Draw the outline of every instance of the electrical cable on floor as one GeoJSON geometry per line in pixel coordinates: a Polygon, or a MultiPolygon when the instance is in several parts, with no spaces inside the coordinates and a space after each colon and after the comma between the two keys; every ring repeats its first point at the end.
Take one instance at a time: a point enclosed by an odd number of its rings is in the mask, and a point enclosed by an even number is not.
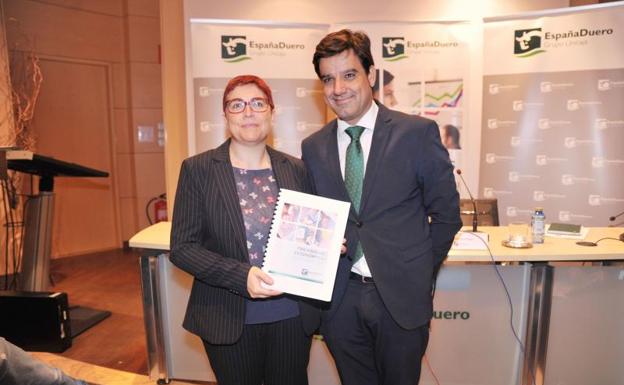
{"type": "Polygon", "coordinates": [[[435,383],[438,385],[440,385],[439,379],[438,379],[433,370],[432,366],[431,366],[426,353],[423,356],[423,361],[424,359],[425,363],[431,374],[434,379],[435,383]]]}
{"type": "MultiPolygon", "coordinates": [[[[512,332],[518,344],[523,355],[525,355],[525,347],[518,335],[513,324],[514,309],[510,294],[507,286],[499,270],[492,252],[489,246],[488,242],[477,236],[469,232],[464,233],[469,234],[474,237],[478,239],[485,245],[487,249],[495,271],[504,289],[510,310],[510,316],[509,321],[512,332]]],[[[530,382],[531,384],[536,385],[536,376],[533,370],[529,369],[529,373],[531,377],[530,382]]]]}

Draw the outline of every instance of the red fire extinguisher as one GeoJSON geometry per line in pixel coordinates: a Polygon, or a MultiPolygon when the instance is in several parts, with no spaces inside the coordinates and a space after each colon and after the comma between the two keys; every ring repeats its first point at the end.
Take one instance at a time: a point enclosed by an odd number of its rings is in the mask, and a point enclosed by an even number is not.
{"type": "Polygon", "coordinates": [[[151,199],[148,203],[146,207],[146,213],[148,221],[151,224],[169,220],[168,219],[167,212],[167,207],[166,194],[164,193],[160,195],[151,199]],[[153,212],[154,222],[152,222],[149,213],[148,208],[151,203],[153,203],[153,212]]]}
{"type": "Polygon", "coordinates": [[[158,199],[154,204],[154,213],[155,223],[156,223],[169,220],[168,219],[167,214],[167,201],[164,199],[158,199]]]}

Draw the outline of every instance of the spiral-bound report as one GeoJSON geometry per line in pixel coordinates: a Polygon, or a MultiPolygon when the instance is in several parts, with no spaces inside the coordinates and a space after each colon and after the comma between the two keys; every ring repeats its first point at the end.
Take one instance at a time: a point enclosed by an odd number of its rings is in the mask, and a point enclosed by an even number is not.
{"type": "Polygon", "coordinates": [[[266,287],[283,292],[330,302],[333,289],[342,242],[349,213],[350,203],[280,188],[279,198],[276,205],[262,269],[274,279],[274,284],[266,287]]]}

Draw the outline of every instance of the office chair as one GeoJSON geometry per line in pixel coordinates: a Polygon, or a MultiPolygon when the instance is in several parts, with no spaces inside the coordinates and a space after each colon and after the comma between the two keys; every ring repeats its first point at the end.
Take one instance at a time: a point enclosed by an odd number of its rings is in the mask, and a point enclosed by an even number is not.
{"type": "MultiPolygon", "coordinates": [[[[479,226],[499,226],[499,220],[497,203],[497,199],[474,199],[477,207],[477,222],[479,226]]],[[[460,199],[460,214],[464,225],[471,226],[474,212],[472,203],[470,199],[460,199]]]]}

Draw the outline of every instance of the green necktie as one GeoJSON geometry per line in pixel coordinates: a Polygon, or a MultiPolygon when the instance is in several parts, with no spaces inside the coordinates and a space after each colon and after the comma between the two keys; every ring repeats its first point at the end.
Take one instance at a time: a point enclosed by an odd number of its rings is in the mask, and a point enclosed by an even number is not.
{"type": "MultiPolygon", "coordinates": [[[[345,166],[345,185],[350,197],[356,213],[359,213],[363,185],[364,173],[364,160],[362,147],[360,141],[360,137],[365,128],[360,126],[352,126],[345,130],[350,137],[352,142],[347,146],[345,166]]],[[[353,256],[353,263],[357,262],[363,255],[361,244],[358,242],[355,253],[353,256]]]]}

